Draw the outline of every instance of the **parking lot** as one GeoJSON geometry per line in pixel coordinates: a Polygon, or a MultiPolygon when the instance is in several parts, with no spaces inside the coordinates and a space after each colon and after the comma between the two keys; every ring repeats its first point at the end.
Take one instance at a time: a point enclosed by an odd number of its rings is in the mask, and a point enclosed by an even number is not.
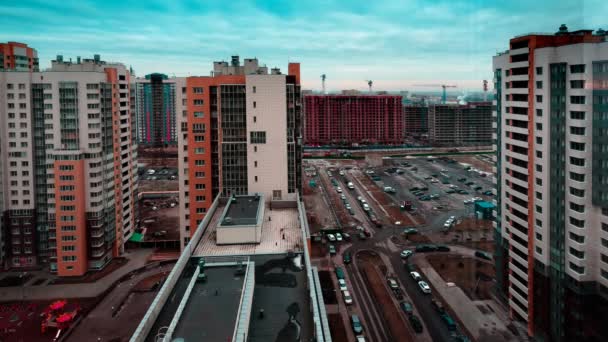
{"type": "MultiPolygon", "coordinates": [[[[487,156],[457,156],[428,158],[424,157],[383,158],[381,164],[376,160],[370,164],[362,160],[306,160],[305,168],[304,200],[309,218],[313,218],[313,262],[322,270],[332,271],[336,267],[344,267],[346,282],[354,303],[340,307],[340,296],[336,300],[339,304],[328,304],[328,312],[335,314],[335,309],[342,314],[343,324],[332,328],[347,329],[348,340],[354,339],[350,315],[357,313],[362,320],[365,338],[376,341],[393,340],[401,324],[413,335],[413,323],[400,307],[404,301],[412,303],[414,315],[419,317],[423,333],[414,335],[417,340],[450,341],[457,337],[466,340],[464,335],[478,339],[480,332],[488,334],[497,341],[513,339],[504,325],[496,326],[497,317],[507,317],[506,313],[500,312],[500,305],[493,305],[497,310],[489,315],[478,308],[493,300],[488,292],[494,275],[486,264],[480,264],[475,253],[482,250],[490,259],[493,252],[492,221],[487,219],[492,209],[494,196],[491,158],[487,156]],[[398,281],[399,297],[386,284],[387,278],[378,286],[378,279],[368,278],[372,269],[357,258],[365,251],[377,252],[376,271],[382,277],[395,277],[398,281]],[[427,271],[421,275],[430,287],[431,294],[424,294],[417,281],[412,280],[408,271],[419,268],[418,261],[426,271],[437,267],[437,276],[426,278],[427,271]],[[457,311],[449,306],[455,303],[443,298],[444,281],[463,291],[457,311]],[[445,269],[462,264],[449,261],[456,257],[465,261],[461,273],[445,269]],[[421,254],[417,247],[424,243],[442,247],[421,254]],[[400,254],[405,248],[414,252],[415,258],[403,258],[400,254]],[[347,233],[350,239],[337,240],[335,232],[347,233]],[[392,299],[394,308],[387,308],[386,294],[392,299]],[[354,260],[347,265],[343,259],[344,253],[354,260]],[[446,307],[440,311],[432,306],[441,302],[446,307]],[[414,188],[424,188],[420,193],[414,193],[414,188]],[[398,321],[393,316],[398,312],[401,316],[398,321]],[[463,318],[457,315],[464,312],[468,313],[463,318]]],[[[337,286],[329,291],[340,291],[337,286]]]]}

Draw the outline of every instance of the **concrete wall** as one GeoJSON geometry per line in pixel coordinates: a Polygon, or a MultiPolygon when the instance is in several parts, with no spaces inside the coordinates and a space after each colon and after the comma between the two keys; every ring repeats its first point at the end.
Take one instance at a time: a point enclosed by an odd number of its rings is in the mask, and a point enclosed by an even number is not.
{"type": "Polygon", "coordinates": [[[225,244],[259,243],[261,240],[261,226],[238,226],[224,227],[222,228],[218,226],[216,232],[216,242],[218,245],[225,244]]]}

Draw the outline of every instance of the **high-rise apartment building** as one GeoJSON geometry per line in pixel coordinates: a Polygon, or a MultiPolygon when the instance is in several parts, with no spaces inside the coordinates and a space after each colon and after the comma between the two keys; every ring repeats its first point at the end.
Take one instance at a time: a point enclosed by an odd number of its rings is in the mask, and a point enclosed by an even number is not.
{"type": "Polygon", "coordinates": [[[37,53],[35,49],[29,47],[25,44],[16,42],[9,42],[7,43],[0,43],[0,71],[8,70],[19,71],[39,71],[39,63],[37,53]]]}
{"type": "Polygon", "coordinates": [[[428,132],[429,128],[428,123],[428,106],[420,104],[409,104],[407,105],[403,105],[404,125],[404,132],[406,137],[416,137],[414,138],[428,137],[428,132]]]}
{"type": "Polygon", "coordinates": [[[494,115],[497,123],[496,142],[496,187],[497,193],[496,228],[496,261],[498,286],[506,295],[512,317],[527,322],[529,335],[543,341],[605,341],[608,330],[602,318],[607,316],[608,299],[608,44],[605,31],[582,30],[570,32],[563,25],[556,34],[533,34],[516,37],[510,40],[509,50],[494,57],[493,62],[495,88],[494,115]]]}
{"type": "Polygon", "coordinates": [[[434,104],[429,106],[428,112],[429,142],[435,146],[468,146],[491,145],[493,128],[492,125],[492,108],[490,102],[472,102],[465,104],[434,104]]]}
{"type": "Polygon", "coordinates": [[[139,144],[154,146],[164,146],[177,144],[177,128],[176,124],[177,120],[178,108],[182,104],[177,102],[177,92],[182,91],[177,85],[183,83],[183,79],[177,78],[169,78],[163,74],[153,73],[141,78],[135,79],[135,93],[137,125],[137,138],[139,144]]]}
{"type": "Polygon", "coordinates": [[[245,59],[244,65],[240,65],[239,56],[233,56],[230,65],[226,62],[214,62],[214,70],[209,77],[188,77],[180,95],[186,104],[185,115],[178,115],[178,152],[180,176],[180,232],[182,248],[205,215],[214,198],[220,193],[225,196],[261,193],[269,200],[293,199],[301,186],[301,118],[300,71],[298,63],[289,63],[288,75],[282,74],[279,69],[273,68],[269,74],[267,68],[258,66],[258,59],[245,59]]]}
{"type": "Polygon", "coordinates": [[[77,59],[75,63],[63,61],[62,56],[58,56],[51,68],[43,72],[28,72],[6,71],[0,72],[0,137],[3,212],[4,218],[4,238],[7,266],[14,268],[29,268],[47,265],[60,276],[79,276],[90,270],[101,269],[114,257],[120,254],[126,241],[135,229],[135,207],[137,182],[136,144],[133,138],[131,106],[130,74],[123,64],[107,64],[96,55],[94,59],[77,59]]]}
{"type": "Polygon", "coordinates": [[[403,120],[402,97],[395,95],[305,95],[304,100],[305,124],[304,145],[340,145],[367,144],[398,145],[403,143],[403,120]]]}

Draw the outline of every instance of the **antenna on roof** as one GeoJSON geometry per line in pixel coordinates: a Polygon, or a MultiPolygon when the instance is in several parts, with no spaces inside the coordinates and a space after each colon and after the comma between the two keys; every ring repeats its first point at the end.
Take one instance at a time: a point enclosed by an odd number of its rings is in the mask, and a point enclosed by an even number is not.
{"type": "Polygon", "coordinates": [[[326,94],[325,82],[326,78],[326,74],[322,74],[321,76],[322,84],[322,94],[326,94]]]}
{"type": "Polygon", "coordinates": [[[372,93],[372,89],[373,81],[371,80],[367,80],[367,83],[369,88],[369,92],[372,93]]]}

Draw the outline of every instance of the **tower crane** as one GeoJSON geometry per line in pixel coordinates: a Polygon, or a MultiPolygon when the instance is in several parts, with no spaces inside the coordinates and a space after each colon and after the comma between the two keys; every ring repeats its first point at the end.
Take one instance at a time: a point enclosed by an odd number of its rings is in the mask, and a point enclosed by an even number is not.
{"type": "Polygon", "coordinates": [[[369,92],[372,93],[372,89],[373,81],[371,80],[366,80],[367,83],[369,88],[369,92]]]}
{"type": "Polygon", "coordinates": [[[447,99],[446,90],[446,88],[457,88],[457,85],[436,84],[435,84],[417,84],[413,86],[430,87],[441,87],[442,89],[442,104],[445,104],[447,99]]]}
{"type": "Polygon", "coordinates": [[[322,94],[326,94],[325,82],[326,78],[326,74],[322,74],[321,76],[322,84],[322,94]]]}

